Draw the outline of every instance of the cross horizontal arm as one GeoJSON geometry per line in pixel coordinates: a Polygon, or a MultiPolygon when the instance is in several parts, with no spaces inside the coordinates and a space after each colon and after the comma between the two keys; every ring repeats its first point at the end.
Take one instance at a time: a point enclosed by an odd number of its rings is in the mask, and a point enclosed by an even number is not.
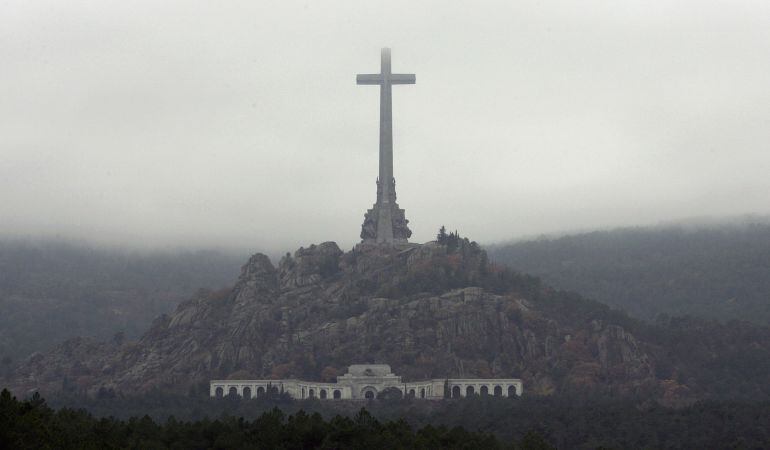
{"type": "MultiPolygon", "coordinates": [[[[377,85],[382,84],[383,78],[381,74],[359,74],[356,78],[357,84],[362,85],[377,85]]],[[[391,84],[416,84],[416,76],[413,74],[391,74],[388,78],[391,84]]]]}
{"type": "Polygon", "coordinates": [[[356,78],[357,84],[362,85],[378,85],[382,83],[382,78],[380,74],[359,74],[356,78]]]}
{"type": "Polygon", "coordinates": [[[390,74],[390,80],[391,84],[416,84],[416,78],[415,74],[390,74]]]}

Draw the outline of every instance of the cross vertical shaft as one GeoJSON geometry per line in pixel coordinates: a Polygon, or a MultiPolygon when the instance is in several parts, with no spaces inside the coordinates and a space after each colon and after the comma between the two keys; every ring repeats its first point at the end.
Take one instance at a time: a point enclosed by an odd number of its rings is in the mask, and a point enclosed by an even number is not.
{"type": "Polygon", "coordinates": [[[392,84],[415,84],[415,74],[392,74],[391,69],[390,49],[383,48],[381,54],[381,69],[379,74],[361,74],[357,76],[357,84],[380,85],[379,164],[379,176],[377,182],[377,201],[374,208],[367,212],[361,235],[363,239],[378,242],[405,242],[411,233],[407,226],[408,221],[404,217],[404,212],[396,205],[395,180],[393,170],[392,102],[392,84]]]}
{"type": "Polygon", "coordinates": [[[391,199],[391,182],[394,178],[393,173],[393,149],[392,126],[392,102],[390,50],[387,48],[383,48],[381,54],[381,73],[380,96],[380,128],[379,151],[379,180],[382,187],[381,201],[385,203],[390,203],[391,199]]]}

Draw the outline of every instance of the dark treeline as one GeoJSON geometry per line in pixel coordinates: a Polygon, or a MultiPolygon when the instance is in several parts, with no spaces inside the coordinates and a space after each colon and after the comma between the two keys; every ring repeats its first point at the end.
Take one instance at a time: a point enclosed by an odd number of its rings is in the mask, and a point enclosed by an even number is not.
{"type": "Polygon", "coordinates": [[[111,417],[98,419],[82,409],[78,410],[67,408],[56,411],[51,408],[38,396],[26,401],[18,401],[5,390],[0,395],[0,448],[35,449],[53,448],[62,449],[149,448],[202,449],[216,448],[299,449],[323,448],[338,449],[456,448],[461,449],[494,448],[545,449],[550,448],[541,437],[532,433],[527,434],[521,441],[504,445],[492,435],[478,432],[469,432],[460,427],[428,426],[415,430],[403,419],[381,422],[362,408],[354,417],[336,416],[326,421],[318,412],[309,414],[301,410],[288,416],[276,407],[251,421],[233,416],[223,416],[219,419],[205,419],[193,421],[181,421],[171,417],[159,424],[147,415],[122,420],[111,417]]]}
{"type": "MultiPolygon", "coordinates": [[[[487,435],[493,435],[502,443],[547,444],[562,448],[767,448],[770,444],[770,402],[702,402],[683,408],[666,408],[649,399],[631,396],[620,397],[594,392],[568,396],[525,396],[521,398],[474,397],[441,401],[427,401],[415,399],[383,400],[364,403],[368,413],[384,427],[393,426],[418,430],[414,438],[426,432],[442,434],[454,432],[473,440],[488,439],[487,435]],[[459,431],[457,427],[482,434],[459,431]]],[[[157,391],[142,396],[122,397],[105,393],[101,398],[74,397],[53,399],[52,404],[90,411],[96,417],[118,417],[131,423],[131,417],[150,416],[158,423],[165,423],[172,417],[171,423],[185,422],[212,425],[206,417],[222,417],[221,422],[237,422],[233,417],[241,417],[258,422],[264,414],[275,414],[272,409],[280,408],[285,415],[308,417],[316,414],[331,425],[343,423],[337,416],[348,417],[354,422],[360,420],[361,402],[307,400],[295,401],[284,398],[246,400],[236,397],[213,399],[201,395],[179,396],[157,391]]],[[[232,429],[233,433],[242,433],[240,429],[232,429]]]]}
{"type": "Polygon", "coordinates": [[[674,316],[688,315],[721,320],[744,320],[770,325],[770,224],[749,224],[690,228],[677,227],[659,228],[631,228],[572,235],[554,239],[543,239],[496,246],[489,249],[490,257],[519,271],[542,277],[546,284],[573,291],[627,312],[631,315],[648,320],[663,314],[674,316]]]}
{"type": "Polygon", "coordinates": [[[170,311],[180,302],[187,299],[199,288],[220,288],[234,283],[245,257],[215,251],[177,252],[168,251],[143,252],[93,247],[61,241],[0,241],[0,329],[0,374],[34,351],[44,351],[70,337],[88,336],[103,340],[137,337],[147,329],[154,318],[170,311]]]}

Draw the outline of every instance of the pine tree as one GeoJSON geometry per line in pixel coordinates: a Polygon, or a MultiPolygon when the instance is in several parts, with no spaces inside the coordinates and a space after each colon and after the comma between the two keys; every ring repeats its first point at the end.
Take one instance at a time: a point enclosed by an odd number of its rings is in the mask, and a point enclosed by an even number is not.
{"type": "Polygon", "coordinates": [[[448,236],[446,232],[446,228],[443,224],[440,229],[436,239],[439,244],[445,244],[448,238],[448,236]]]}

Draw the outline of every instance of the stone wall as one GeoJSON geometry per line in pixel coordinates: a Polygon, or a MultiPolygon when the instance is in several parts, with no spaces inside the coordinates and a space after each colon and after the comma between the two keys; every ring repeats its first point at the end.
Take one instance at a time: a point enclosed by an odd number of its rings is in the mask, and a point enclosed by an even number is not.
{"type": "Polygon", "coordinates": [[[474,395],[486,395],[504,397],[521,396],[523,392],[523,382],[519,379],[439,379],[402,383],[399,376],[379,377],[375,376],[363,377],[339,377],[337,383],[326,383],[297,380],[211,380],[210,385],[210,397],[219,397],[230,395],[236,395],[246,398],[258,398],[272,391],[273,394],[285,393],[296,399],[304,399],[313,398],[333,400],[363,400],[377,398],[378,394],[389,388],[399,389],[401,395],[424,399],[442,399],[447,397],[456,398],[474,395]]]}

